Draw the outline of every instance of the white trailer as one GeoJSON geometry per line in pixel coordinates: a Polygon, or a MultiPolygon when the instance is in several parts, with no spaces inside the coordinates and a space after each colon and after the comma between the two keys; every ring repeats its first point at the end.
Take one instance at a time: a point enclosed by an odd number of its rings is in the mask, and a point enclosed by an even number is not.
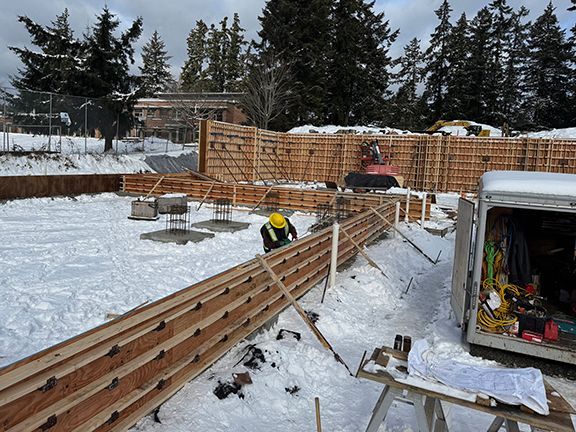
{"type": "MultiPolygon", "coordinates": [[[[576,175],[551,173],[500,171],[484,173],[480,180],[477,211],[472,201],[461,198],[459,204],[452,286],[451,304],[456,317],[472,347],[501,350],[576,365],[576,337],[570,324],[576,317],[576,175]],[[497,329],[486,326],[482,315],[493,310],[486,303],[486,287],[509,283],[526,277],[530,278],[529,290],[538,289],[532,300],[540,309],[531,312],[559,317],[554,323],[561,323],[558,340],[526,340],[530,332],[518,332],[518,323],[497,329]],[[494,250],[501,254],[499,265],[501,271],[486,283],[492,267],[487,266],[487,256],[499,258],[494,250]],[[521,250],[521,258],[512,252],[512,247],[521,250]],[[519,247],[514,242],[523,243],[519,247]]],[[[526,315],[514,313],[510,314],[527,325],[526,315]]],[[[507,301],[516,303],[516,299],[512,294],[507,301]]]]}

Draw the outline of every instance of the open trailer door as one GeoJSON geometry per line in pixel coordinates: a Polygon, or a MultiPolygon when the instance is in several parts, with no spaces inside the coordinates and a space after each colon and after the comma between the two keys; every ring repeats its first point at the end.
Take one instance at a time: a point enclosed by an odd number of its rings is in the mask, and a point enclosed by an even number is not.
{"type": "Polygon", "coordinates": [[[456,317],[457,322],[461,327],[467,321],[466,317],[466,313],[470,300],[469,288],[468,287],[469,271],[474,215],[474,203],[461,197],[458,206],[458,214],[454,256],[452,280],[452,284],[451,305],[456,317]]]}

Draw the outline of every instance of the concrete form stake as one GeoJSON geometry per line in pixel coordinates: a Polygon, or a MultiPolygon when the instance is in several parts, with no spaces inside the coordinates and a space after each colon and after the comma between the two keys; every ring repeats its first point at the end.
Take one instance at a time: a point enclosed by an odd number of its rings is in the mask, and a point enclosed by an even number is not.
{"type": "Polygon", "coordinates": [[[409,216],[410,198],[410,188],[407,189],[406,201],[405,214],[405,219],[404,217],[405,222],[409,222],[409,216]]]}
{"type": "Polygon", "coordinates": [[[426,211],[427,194],[425,191],[423,194],[422,203],[421,222],[421,228],[424,229],[424,226],[426,211]]]}
{"type": "Polygon", "coordinates": [[[329,285],[330,289],[334,287],[336,282],[336,274],[338,253],[339,233],[339,225],[336,221],[333,225],[332,237],[331,258],[330,268],[329,285]]]}
{"type": "Polygon", "coordinates": [[[315,397],[315,401],[316,419],[316,426],[317,432],[322,432],[321,422],[320,409],[320,401],[318,397],[315,397]]]}

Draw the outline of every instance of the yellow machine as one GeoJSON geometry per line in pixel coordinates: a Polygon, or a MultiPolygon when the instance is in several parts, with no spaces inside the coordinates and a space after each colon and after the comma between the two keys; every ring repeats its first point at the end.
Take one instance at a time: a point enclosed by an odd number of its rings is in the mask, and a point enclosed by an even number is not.
{"type": "Polygon", "coordinates": [[[459,120],[453,121],[437,120],[430,128],[426,129],[426,133],[435,133],[440,129],[445,126],[460,126],[465,128],[467,132],[467,136],[473,135],[475,136],[486,137],[490,136],[490,130],[486,129],[482,129],[482,126],[473,124],[469,121],[459,120]]]}

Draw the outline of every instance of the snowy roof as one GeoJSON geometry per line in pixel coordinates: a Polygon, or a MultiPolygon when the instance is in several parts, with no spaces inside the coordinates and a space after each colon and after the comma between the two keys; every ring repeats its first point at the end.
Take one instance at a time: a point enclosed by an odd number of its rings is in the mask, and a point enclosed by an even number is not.
{"type": "Polygon", "coordinates": [[[541,172],[505,171],[492,171],[484,174],[481,178],[481,192],[493,192],[516,194],[540,194],[554,196],[576,197],[576,175],[555,173],[541,172]]]}

